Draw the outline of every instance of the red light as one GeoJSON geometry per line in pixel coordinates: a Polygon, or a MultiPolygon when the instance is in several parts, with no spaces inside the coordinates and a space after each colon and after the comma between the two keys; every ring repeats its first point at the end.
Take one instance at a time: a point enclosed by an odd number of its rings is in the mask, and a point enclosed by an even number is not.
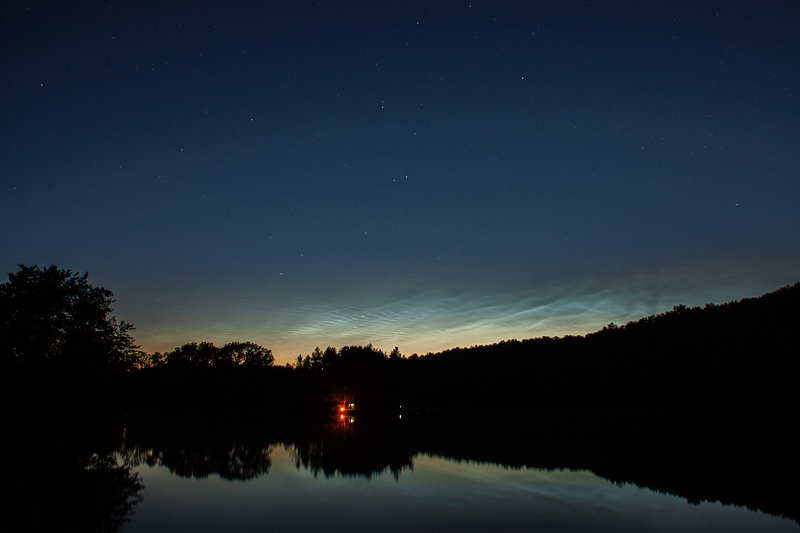
{"type": "Polygon", "coordinates": [[[346,409],[344,407],[340,407],[340,411],[344,411],[346,409]]]}
{"type": "Polygon", "coordinates": [[[343,420],[344,420],[344,415],[340,415],[340,419],[343,420]]]}

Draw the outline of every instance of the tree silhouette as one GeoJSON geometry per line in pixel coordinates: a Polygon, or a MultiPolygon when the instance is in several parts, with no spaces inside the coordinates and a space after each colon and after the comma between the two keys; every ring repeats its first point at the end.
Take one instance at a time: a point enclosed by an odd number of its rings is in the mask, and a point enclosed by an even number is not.
{"type": "Polygon", "coordinates": [[[255,343],[249,342],[232,342],[225,345],[219,350],[218,359],[219,363],[231,364],[234,366],[269,366],[273,364],[274,360],[271,350],[263,347],[255,343]]]}
{"type": "Polygon", "coordinates": [[[275,360],[271,350],[252,342],[232,342],[225,345],[221,348],[216,347],[212,342],[188,343],[165,354],[154,354],[153,360],[165,360],[167,364],[175,366],[197,366],[201,367],[210,365],[231,367],[236,366],[258,367],[271,366],[275,360]]]}
{"type": "Polygon", "coordinates": [[[118,323],[115,317],[108,318],[114,298],[111,291],[101,287],[94,287],[88,283],[88,272],[82,275],[52,266],[42,269],[35,265],[31,267],[20,264],[20,272],[9,274],[9,282],[0,285],[0,357],[6,367],[37,367],[48,365],[79,369],[111,365],[132,368],[138,367],[141,354],[129,333],[134,328],[124,321],[118,323]]]}

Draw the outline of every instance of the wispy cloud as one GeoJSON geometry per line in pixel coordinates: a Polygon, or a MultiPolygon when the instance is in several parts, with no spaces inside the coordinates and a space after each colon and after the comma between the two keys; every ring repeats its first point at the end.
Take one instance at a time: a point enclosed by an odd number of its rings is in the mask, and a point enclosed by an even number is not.
{"type": "Polygon", "coordinates": [[[453,347],[495,343],[504,339],[579,334],[595,331],[611,321],[620,324],[648,315],[668,311],[676,304],[699,305],[710,302],[718,303],[759,295],[796,280],[800,272],[793,264],[771,264],[757,268],[750,266],[707,266],[679,267],[606,279],[590,278],[522,284],[501,279],[478,281],[455,277],[445,280],[440,276],[417,273],[334,290],[329,287],[313,287],[301,282],[267,286],[249,290],[239,288],[239,294],[206,294],[179,301],[180,313],[161,315],[160,333],[140,336],[140,341],[160,345],[179,332],[183,339],[174,338],[173,346],[185,341],[209,339],[217,342],[250,339],[272,348],[279,362],[291,360],[298,354],[307,354],[315,347],[370,343],[387,351],[398,345],[403,353],[437,351],[453,347]]]}

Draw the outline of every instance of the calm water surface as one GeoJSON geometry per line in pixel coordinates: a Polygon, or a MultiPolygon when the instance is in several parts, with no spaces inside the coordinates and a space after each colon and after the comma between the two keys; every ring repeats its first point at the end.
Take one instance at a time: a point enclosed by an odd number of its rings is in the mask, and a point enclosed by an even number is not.
{"type": "Polygon", "coordinates": [[[145,487],[124,532],[178,531],[449,531],[709,531],[798,531],[798,524],[790,520],[717,503],[690,504],[684,499],[657,493],[631,485],[618,486],[587,472],[505,468],[497,465],[460,462],[419,453],[396,477],[389,470],[370,476],[325,475],[303,466],[294,447],[277,444],[268,447],[271,462],[266,473],[245,481],[223,479],[214,473],[202,479],[176,476],[163,466],[138,465],[135,469],[145,487]]]}

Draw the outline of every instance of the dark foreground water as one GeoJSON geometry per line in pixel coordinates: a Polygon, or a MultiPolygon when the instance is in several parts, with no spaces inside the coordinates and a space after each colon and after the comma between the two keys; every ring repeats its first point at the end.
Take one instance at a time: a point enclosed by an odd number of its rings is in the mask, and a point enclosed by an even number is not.
{"type": "Polygon", "coordinates": [[[3,512],[0,516],[0,531],[152,532],[157,531],[658,531],[799,531],[797,481],[800,477],[792,420],[758,414],[723,417],[711,414],[571,413],[533,413],[525,416],[488,414],[407,417],[389,420],[348,417],[300,423],[293,421],[177,419],[158,418],[127,420],[122,424],[100,424],[90,419],[42,423],[33,418],[5,433],[6,456],[1,466],[3,512]]]}
{"type": "Polygon", "coordinates": [[[227,480],[214,473],[203,479],[179,477],[164,466],[141,466],[135,469],[144,485],[143,496],[124,532],[181,531],[459,531],[721,531],[798,531],[795,522],[742,508],[712,503],[693,505],[679,497],[665,495],[631,485],[618,486],[587,472],[505,468],[494,464],[479,464],[420,454],[396,478],[388,471],[368,478],[337,473],[329,477],[297,464],[298,449],[275,443],[264,450],[270,460],[269,472],[247,481],[227,480]]]}

